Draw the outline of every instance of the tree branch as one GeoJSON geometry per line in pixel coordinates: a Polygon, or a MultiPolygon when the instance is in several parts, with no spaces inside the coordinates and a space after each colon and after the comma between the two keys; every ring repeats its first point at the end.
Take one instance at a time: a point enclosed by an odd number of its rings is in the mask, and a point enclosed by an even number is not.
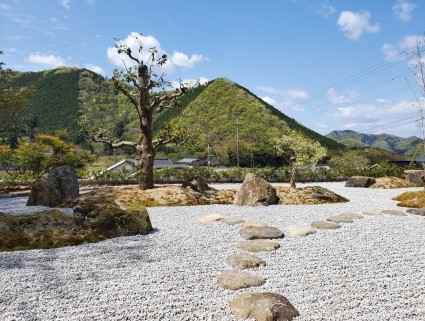
{"type": "Polygon", "coordinates": [[[156,149],[161,146],[163,146],[170,143],[175,143],[179,141],[179,138],[175,137],[171,137],[173,138],[158,138],[158,139],[153,141],[152,143],[155,149],[156,149]]]}
{"type": "Polygon", "coordinates": [[[185,94],[187,92],[187,88],[183,86],[180,87],[180,88],[176,90],[173,94],[169,95],[164,95],[160,97],[155,97],[152,102],[150,106],[150,110],[157,108],[157,112],[160,112],[167,107],[165,103],[170,101],[185,94]]]}
{"type": "Polygon", "coordinates": [[[101,133],[96,134],[92,137],[92,141],[95,142],[100,142],[108,145],[112,148],[118,148],[126,146],[131,146],[137,148],[137,143],[128,141],[113,140],[109,139],[108,138],[103,136],[103,132],[99,132],[101,133]]]}

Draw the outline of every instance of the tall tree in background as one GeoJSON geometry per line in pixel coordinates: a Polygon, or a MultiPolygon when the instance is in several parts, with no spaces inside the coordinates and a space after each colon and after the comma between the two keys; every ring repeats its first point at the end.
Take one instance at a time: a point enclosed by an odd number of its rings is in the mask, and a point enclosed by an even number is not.
{"type": "MultiPolygon", "coordinates": [[[[34,91],[32,88],[14,88],[13,84],[16,73],[8,69],[2,68],[5,64],[0,61],[0,128],[1,132],[6,138],[7,142],[11,148],[16,148],[18,145],[18,138],[23,129],[24,121],[24,110],[28,102],[27,96],[34,91]]],[[[4,54],[1,50],[0,54],[4,54]]]]}
{"type": "Polygon", "coordinates": [[[164,130],[160,136],[154,141],[152,128],[154,115],[161,112],[166,108],[170,108],[176,98],[186,93],[188,89],[182,84],[176,89],[172,93],[156,94],[151,97],[151,93],[159,90],[163,90],[167,87],[171,87],[171,83],[164,80],[164,74],[157,73],[167,61],[167,56],[164,54],[160,55],[155,47],[151,48],[145,48],[140,34],[133,34],[134,40],[138,47],[134,52],[125,42],[119,41],[115,44],[115,49],[118,53],[129,59],[135,66],[126,66],[123,59],[124,70],[114,70],[114,74],[112,79],[116,88],[125,96],[137,112],[139,135],[137,142],[121,140],[115,140],[105,137],[105,132],[101,131],[94,135],[93,140],[107,144],[112,148],[120,148],[126,146],[132,146],[138,151],[140,158],[140,169],[139,188],[143,190],[153,188],[153,167],[156,148],[171,142],[174,142],[180,138],[172,133],[171,129],[164,130]]]}
{"type": "Polygon", "coordinates": [[[326,155],[326,148],[322,147],[320,143],[304,136],[301,132],[294,130],[288,129],[287,133],[280,138],[275,140],[275,147],[279,154],[283,156],[292,168],[290,182],[290,188],[296,188],[296,179],[297,173],[300,168],[314,165],[326,155]]]}

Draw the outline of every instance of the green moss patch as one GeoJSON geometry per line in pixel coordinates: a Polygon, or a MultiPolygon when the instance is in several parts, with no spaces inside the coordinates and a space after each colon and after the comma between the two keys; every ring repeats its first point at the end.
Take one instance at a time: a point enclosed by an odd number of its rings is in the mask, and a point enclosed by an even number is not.
{"type": "Polygon", "coordinates": [[[393,200],[399,201],[400,202],[396,205],[401,207],[420,208],[425,207],[425,190],[420,190],[422,191],[418,191],[406,192],[393,198],[393,200]]]}
{"type": "Polygon", "coordinates": [[[55,248],[96,242],[107,239],[104,235],[97,233],[90,229],[84,229],[77,226],[73,218],[57,210],[50,210],[27,215],[12,216],[0,212],[0,251],[8,251],[55,248]]]}

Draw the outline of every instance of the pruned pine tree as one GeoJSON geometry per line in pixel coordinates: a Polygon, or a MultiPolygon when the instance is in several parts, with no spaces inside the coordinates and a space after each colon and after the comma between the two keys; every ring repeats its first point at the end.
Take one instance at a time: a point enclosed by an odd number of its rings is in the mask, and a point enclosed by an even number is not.
{"type": "Polygon", "coordinates": [[[153,175],[153,168],[156,148],[163,145],[180,140],[181,136],[177,135],[170,129],[163,130],[161,135],[154,140],[152,127],[153,123],[154,115],[161,112],[167,108],[172,108],[175,99],[183,95],[188,91],[188,87],[181,83],[179,87],[172,92],[166,92],[160,95],[158,92],[172,86],[170,82],[165,80],[163,73],[159,74],[158,71],[167,61],[167,55],[163,54],[159,54],[155,47],[149,48],[145,48],[142,42],[142,35],[138,34],[133,34],[135,42],[138,47],[135,52],[124,42],[117,40],[115,47],[118,54],[122,55],[128,60],[132,62],[134,66],[126,66],[123,58],[124,70],[115,70],[112,79],[115,86],[128,100],[137,112],[139,131],[139,135],[137,141],[125,141],[108,139],[103,131],[100,131],[92,137],[95,142],[101,142],[107,144],[112,148],[120,148],[126,146],[131,146],[135,148],[139,154],[140,160],[140,169],[139,188],[143,190],[154,188],[153,175]],[[155,93],[152,99],[150,93],[155,93]]]}
{"type": "Polygon", "coordinates": [[[307,137],[300,132],[295,130],[289,129],[282,137],[275,139],[275,147],[280,155],[282,155],[292,168],[291,171],[290,184],[290,188],[295,188],[296,186],[297,173],[300,168],[314,165],[322,158],[326,155],[326,148],[322,147],[319,142],[313,140],[307,137]]]}

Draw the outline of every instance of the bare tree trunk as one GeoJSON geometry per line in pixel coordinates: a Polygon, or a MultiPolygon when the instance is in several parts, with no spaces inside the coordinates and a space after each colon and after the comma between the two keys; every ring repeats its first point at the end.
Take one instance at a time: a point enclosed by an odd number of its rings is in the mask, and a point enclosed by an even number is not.
{"type": "Polygon", "coordinates": [[[296,167],[294,164],[292,167],[291,173],[290,184],[290,188],[296,188],[296,167]]]}
{"type": "Polygon", "coordinates": [[[154,187],[153,172],[153,168],[155,156],[155,149],[152,142],[152,117],[149,112],[145,117],[142,117],[141,128],[141,134],[139,138],[139,147],[140,165],[140,169],[139,188],[142,190],[150,189],[154,187]]]}

